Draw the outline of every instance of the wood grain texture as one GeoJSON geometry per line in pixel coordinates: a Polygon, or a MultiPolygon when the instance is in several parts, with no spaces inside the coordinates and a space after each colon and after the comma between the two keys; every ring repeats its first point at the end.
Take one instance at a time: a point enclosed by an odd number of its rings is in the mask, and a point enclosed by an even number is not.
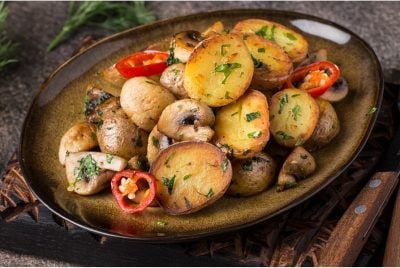
{"type": "Polygon", "coordinates": [[[400,188],[397,193],[397,197],[392,215],[392,218],[388,235],[383,263],[383,266],[388,267],[400,267],[400,188]]]}
{"type": "Polygon", "coordinates": [[[338,223],[331,235],[325,247],[322,251],[320,265],[323,266],[352,266],[356,260],[378,218],[381,213],[398,182],[398,172],[377,172],[371,179],[348,208],[338,223]]]}

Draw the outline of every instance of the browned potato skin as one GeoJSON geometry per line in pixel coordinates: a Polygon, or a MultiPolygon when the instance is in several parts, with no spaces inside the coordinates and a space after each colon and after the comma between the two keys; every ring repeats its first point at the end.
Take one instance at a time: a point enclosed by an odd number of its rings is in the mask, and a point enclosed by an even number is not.
{"type": "Polygon", "coordinates": [[[232,168],[230,162],[222,152],[222,151],[213,145],[205,142],[198,142],[190,141],[176,143],[161,151],[159,155],[152,165],[150,173],[154,175],[157,181],[157,198],[160,204],[168,214],[177,215],[193,213],[213,203],[223,196],[229,186],[232,176],[232,168]],[[175,175],[174,183],[170,193],[165,183],[165,178],[171,179],[175,175]],[[184,179],[188,174],[191,177],[184,179]]]}
{"type": "Polygon", "coordinates": [[[303,146],[310,151],[313,151],[323,147],[330,143],[340,132],[340,123],[338,117],[334,108],[330,102],[320,99],[316,99],[319,106],[320,112],[320,116],[316,127],[312,135],[305,145],[303,146]]]}
{"type": "Polygon", "coordinates": [[[179,64],[174,64],[166,68],[162,74],[160,79],[160,83],[172,93],[179,99],[188,98],[188,95],[183,85],[183,75],[185,67],[185,65],[181,63],[177,63],[179,64]]]}
{"type": "Polygon", "coordinates": [[[156,124],[164,108],[176,100],[173,94],[156,82],[146,77],[135,77],[126,81],[122,89],[120,99],[121,107],[131,120],[139,127],[147,131],[151,131],[156,124]]]}
{"type": "Polygon", "coordinates": [[[306,178],[314,172],[316,168],[316,163],[314,158],[307,150],[300,146],[298,146],[291,152],[285,161],[279,173],[278,178],[277,187],[277,191],[282,191],[289,188],[295,187],[297,184],[297,180],[306,178]]]}
{"type": "Polygon", "coordinates": [[[273,42],[254,34],[247,35],[244,35],[244,41],[250,53],[254,59],[256,59],[263,64],[259,67],[255,67],[251,87],[262,90],[263,91],[276,89],[280,88],[289,77],[292,71],[293,67],[292,61],[290,59],[283,49],[273,42]]]}
{"type": "Polygon", "coordinates": [[[275,24],[275,30],[273,38],[273,41],[283,48],[293,62],[299,62],[303,60],[307,55],[308,51],[308,43],[306,39],[300,34],[285,26],[278,23],[266,20],[258,19],[246,19],[238,22],[234,27],[231,32],[235,33],[250,34],[254,34],[265,26],[269,27],[270,30],[275,24]],[[288,32],[292,38],[287,37],[288,32]],[[292,40],[294,36],[295,40],[292,40]]]}
{"type": "Polygon", "coordinates": [[[253,157],[264,148],[270,137],[269,130],[269,118],[268,103],[266,98],[261,92],[254,90],[248,90],[238,101],[223,107],[216,113],[216,121],[214,127],[215,132],[214,141],[217,146],[223,149],[228,148],[234,157],[243,159],[253,157]],[[248,122],[245,115],[256,112],[259,112],[259,117],[248,122]],[[251,138],[247,135],[258,131],[261,132],[259,137],[251,138]]]}
{"type": "Polygon", "coordinates": [[[203,32],[202,31],[202,36],[206,38],[208,38],[218,34],[222,34],[224,31],[224,26],[222,22],[221,21],[217,21],[203,32]]]}
{"type": "Polygon", "coordinates": [[[259,193],[267,189],[271,185],[273,184],[276,171],[276,163],[272,157],[264,153],[258,153],[257,155],[251,158],[247,159],[234,160],[232,164],[233,168],[233,173],[231,185],[228,189],[227,194],[234,196],[241,197],[251,196],[259,193]]]}
{"type": "Polygon", "coordinates": [[[273,136],[277,143],[286,147],[295,147],[304,144],[311,136],[317,124],[319,117],[319,108],[317,103],[314,98],[309,95],[306,91],[293,88],[288,88],[277,92],[277,93],[272,96],[270,103],[270,127],[271,135],[273,136]],[[297,107],[299,108],[297,117],[293,111],[297,107]]]}
{"type": "Polygon", "coordinates": [[[136,126],[130,119],[125,116],[118,116],[116,117],[109,117],[104,119],[102,126],[98,129],[97,134],[98,139],[100,148],[103,153],[107,153],[119,156],[124,158],[129,159],[136,155],[145,155],[146,153],[148,134],[144,131],[136,126]]]}

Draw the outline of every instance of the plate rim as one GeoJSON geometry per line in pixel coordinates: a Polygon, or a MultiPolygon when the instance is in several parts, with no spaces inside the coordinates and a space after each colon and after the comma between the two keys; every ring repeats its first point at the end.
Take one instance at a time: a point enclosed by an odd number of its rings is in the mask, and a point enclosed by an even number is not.
{"type": "Polygon", "coordinates": [[[383,70],[378,57],[373,49],[365,40],[355,33],[347,28],[335,22],[323,18],[308,14],[292,11],[276,9],[245,9],[221,9],[209,12],[198,12],[156,21],[152,23],[135,27],[107,36],[96,42],[83,51],[74,55],[56,68],[43,82],[35,94],[30,104],[24,119],[18,147],[17,159],[20,164],[22,174],[26,180],[28,186],[30,190],[41,203],[54,214],[71,223],[81,228],[90,232],[109,237],[120,238],[141,242],[152,243],[172,243],[193,241],[202,238],[215,236],[221,234],[244,229],[256,225],[285,212],[294,207],[309,199],[324,189],[346,170],[360,153],[364,147],[375,125],[382,103],[384,88],[383,70]],[[83,222],[78,218],[68,213],[59,206],[53,202],[47,202],[35,192],[34,185],[27,175],[25,162],[22,154],[25,134],[29,120],[32,116],[32,111],[39,98],[46,89],[50,81],[68,64],[97,46],[124,35],[134,32],[138,32],[161,25],[178,21],[186,21],[196,17],[203,17],[209,15],[220,14],[239,13],[249,15],[262,12],[271,13],[281,15],[288,15],[307,18],[316,21],[333,26],[348,33],[362,44],[369,53],[377,68],[377,72],[379,81],[379,87],[377,93],[375,106],[378,110],[371,117],[368,127],[353,154],[346,164],[340,168],[337,172],[314,190],[295,200],[291,204],[279,209],[275,212],[244,224],[230,226],[210,231],[203,231],[194,233],[176,234],[165,236],[135,236],[116,233],[83,222]]]}

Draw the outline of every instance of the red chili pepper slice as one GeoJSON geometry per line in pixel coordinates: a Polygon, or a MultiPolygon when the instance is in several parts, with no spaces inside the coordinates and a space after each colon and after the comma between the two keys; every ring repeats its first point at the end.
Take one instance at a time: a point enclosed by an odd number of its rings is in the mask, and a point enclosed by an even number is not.
{"type": "Polygon", "coordinates": [[[340,76],[340,71],[338,67],[334,63],[327,61],[320,61],[303,67],[298,69],[294,71],[284,86],[286,88],[291,88],[295,87],[306,90],[311,96],[316,97],[320,96],[330,88],[340,76]]]}
{"type": "Polygon", "coordinates": [[[155,198],[156,192],[156,180],[153,175],[147,172],[142,171],[130,170],[124,170],[115,174],[112,179],[111,184],[111,189],[114,196],[119,206],[124,212],[128,213],[132,213],[141,212],[151,204],[155,198]],[[141,199],[136,202],[137,196],[135,196],[140,194],[144,196],[138,199],[141,199]]]}
{"type": "Polygon", "coordinates": [[[164,71],[167,67],[166,61],[169,55],[169,54],[165,52],[150,50],[135,53],[128,56],[119,61],[115,66],[119,73],[126,78],[130,78],[138,76],[148,76],[160,74],[164,71]]]}

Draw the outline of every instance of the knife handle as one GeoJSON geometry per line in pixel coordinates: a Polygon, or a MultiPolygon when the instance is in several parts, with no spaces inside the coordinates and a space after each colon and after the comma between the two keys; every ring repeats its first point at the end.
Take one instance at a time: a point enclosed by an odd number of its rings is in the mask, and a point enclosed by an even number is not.
{"type": "Polygon", "coordinates": [[[326,246],[322,249],[321,254],[320,266],[353,266],[358,256],[366,242],[371,231],[397,184],[398,172],[376,172],[351,204],[339,221],[327,242],[326,246]]]}
{"type": "Polygon", "coordinates": [[[397,193],[394,209],[393,208],[392,218],[388,235],[387,239],[383,264],[384,267],[400,267],[400,188],[397,193]]]}

